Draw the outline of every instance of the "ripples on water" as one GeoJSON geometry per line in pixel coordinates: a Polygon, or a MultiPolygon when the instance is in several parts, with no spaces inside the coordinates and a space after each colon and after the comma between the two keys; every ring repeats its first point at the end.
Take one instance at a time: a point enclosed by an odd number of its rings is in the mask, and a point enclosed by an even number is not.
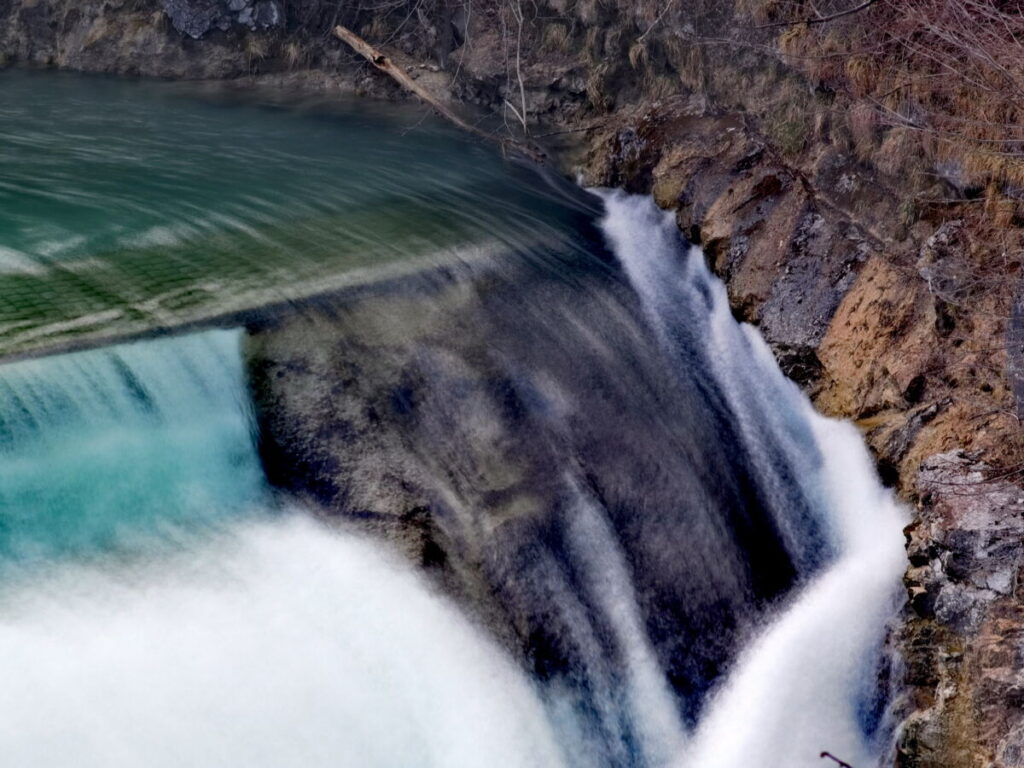
{"type": "Polygon", "coordinates": [[[538,183],[535,173],[507,161],[415,109],[399,107],[381,111],[348,101],[245,99],[212,89],[155,82],[128,82],[78,76],[7,71],[0,76],[0,348],[21,352],[82,336],[109,337],[297,298],[378,278],[389,269],[406,273],[419,265],[460,262],[502,250],[524,250],[543,243],[571,249],[573,207],[563,185],[538,183]]]}

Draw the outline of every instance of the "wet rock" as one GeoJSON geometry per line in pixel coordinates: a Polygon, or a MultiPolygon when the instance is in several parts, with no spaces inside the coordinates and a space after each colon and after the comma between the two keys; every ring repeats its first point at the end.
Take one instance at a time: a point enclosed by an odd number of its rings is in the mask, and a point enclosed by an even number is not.
{"type": "MultiPolygon", "coordinates": [[[[734,651],[738,628],[748,625],[747,594],[774,593],[793,566],[777,559],[773,533],[763,527],[756,487],[736,472],[745,448],[735,439],[729,418],[700,393],[700,387],[673,372],[631,289],[598,273],[574,272],[571,302],[565,300],[566,285],[508,260],[485,271],[486,279],[415,291],[376,291],[373,298],[286,320],[250,336],[247,354],[260,429],[261,451],[270,482],[303,498],[328,518],[357,525],[389,539],[494,630],[544,680],[570,678],[583,668],[578,634],[589,619],[563,614],[558,594],[571,542],[567,526],[578,504],[577,485],[586,489],[607,516],[629,565],[653,644],[688,719],[694,717],[706,686],[734,651]],[[736,528],[759,530],[735,574],[731,538],[736,528]],[[711,564],[703,554],[707,546],[724,555],[711,564]],[[700,487],[699,503],[680,502],[700,487]],[[695,530],[700,530],[701,548],[690,546],[695,530]]],[[[804,503],[796,493],[785,505],[790,514],[804,503]]],[[[577,601],[588,585],[575,583],[569,589],[577,601]]]]}
{"type": "Polygon", "coordinates": [[[674,210],[681,229],[691,240],[702,245],[715,272],[725,279],[733,308],[740,318],[757,324],[788,376],[813,391],[825,370],[818,351],[843,300],[874,251],[873,238],[817,193],[795,169],[781,162],[739,116],[688,114],[686,110],[700,108],[696,101],[676,116],[649,112],[639,116],[632,128],[618,130],[607,137],[605,165],[598,166],[598,182],[641,189],[650,186],[660,206],[674,210]]]}
{"type": "Polygon", "coordinates": [[[798,356],[806,358],[812,355],[820,361],[819,349],[830,327],[834,315],[853,284],[868,255],[868,250],[860,238],[846,236],[847,223],[828,216],[826,212],[809,208],[798,221],[785,260],[785,265],[761,311],[762,332],[769,343],[785,350],[796,350],[798,356]]]}

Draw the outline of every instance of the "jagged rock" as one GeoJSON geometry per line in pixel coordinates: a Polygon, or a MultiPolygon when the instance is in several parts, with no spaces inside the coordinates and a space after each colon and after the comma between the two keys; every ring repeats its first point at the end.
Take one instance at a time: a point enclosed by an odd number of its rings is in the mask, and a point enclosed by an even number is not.
{"type": "Polygon", "coordinates": [[[969,269],[963,256],[966,249],[963,220],[952,220],[944,223],[925,243],[921,250],[916,266],[919,273],[926,282],[931,293],[949,303],[956,304],[968,298],[973,284],[977,282],[969,269]]]}
{"type": "Polygon", "coordinates": [[[254,22],[262,28],[266,28],[278,26],[283,23],[283,15],[279,3],[274,0],[261,0],[254,5],[253,18],[254,22]]]}
{"type": "Polygon", "coordinates": [[[831,412],[864,418],[888,409],[903,409],[909,399],[919,401],[924,393],[916,391],[925,379],[921,378],[932,364],[936,347],[934,304],[923,281],[914,279],[880,255],[869,259],[838,308],[818,351],[826,372],[819,400],[821,405],[831,412]]]}
{"type": "Polygon", "coordinates": [[[1014,396],[1016,413],[1019,418],[1024,419],[1024,291],[1019,291],[1015,299],[1006,335],[1007,357],[1007,374],[1014,396]]]}
{"type": "Polygon", "coordinates": [[[162,0],[163,6],[175,29],[196,39],[200,38],[223,23],[227,20],[226,8],[220,0],[162,0]]]}
{"type": "Polygon", "coordinates": [[[911,615],[900,634],[907,665],[905,710],[914,711],[903,726],[897,765],[918,768],[946,768],[962,766],[1004,768],[1021,765],[1021,736],[1024,731],[1024,630],[1024,613],[1018,592],[1024,556],[1024,490],[994,474],[989,466],[967,454],[957,451],[934,456],[922,463],[917,484],[923,498],[917,521],[907,529],[908,551],[913,566],[906,575],[911,615]],[[984,744],[994,745],[995,756],[985,753],[984,744]]]}
{"type": "Polygon", "coordinates": [[[255,3],[251,0],[160,0],[175,29],[197,40],[214,30],[226,30],[234,23],[254,29],[258,27],[265,28],[280,26],[283,22],[283,12],[277,0],[259,0],[255,3]]]}
{"type": "Polygon", "coordinates": [[[637,117],[634,125],[607,135],[602,164],[597,167],[597,182],[634,189],[652,188],[659,205],[675,210],[681,229],[704,248],[713,269],[726,281],[734,311],[743,319],[757,324],[787,375],[813,391],[823,373],[819,351],[839,307],[875,249],[866,233],[769,151],[763,139],[746,127],[742,116],[689,114],[701,106],[695,101],[684,106],[681,113],[649,111],[637,117]]]}

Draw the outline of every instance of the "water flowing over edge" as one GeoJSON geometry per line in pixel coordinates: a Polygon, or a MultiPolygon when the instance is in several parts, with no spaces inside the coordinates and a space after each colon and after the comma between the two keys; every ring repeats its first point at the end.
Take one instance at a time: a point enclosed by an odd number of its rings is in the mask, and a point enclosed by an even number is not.
{"type": "MultiPolygon", "coordinates": [[[[745,650],[714,695],[678,765],[690,768],[739,768],[756,763],[790,767],[818,765],[821,752],[831,751],[859,768],[879,764],[888,745],[871,739],[864,711],[877,703],[875,673],[887,626],[899,606],[901,577],[906,566],[902,530],[908,518],[889,490],[882,488],[866,446],[854,426],[820,416],[796,386],[782,375],[769,349],[753,327],[738,325],[732,317],[724,284],[710,274],[700,249],[684,247],[671,214],[660,212],[648,198],[601,191],[607,210],[602,224],[656,331],[663,335],[680,290],[696,291],[706,297],[709,317],[705,340],[717,365],[716,375],[742,427],[751,424],[751,407],[774,420],[774,433],[786,435],[788,417],[809,425],[822,460],[817,472],[805,471],[801,483],[817,475],[820,486],[806,489],[821,501],[835,557],[767,624],[745,650]]],[[[757,446],[763,437],[748,432],[746,438],[757,446]]],[[[791,456],[797,466],[806,465],[806,457],[791,456]]],[[[785,448],[792,452],[796,443],[785,440],[785,448]]]]}
{"type": "Polygon", "coordinates": [[[241,524],[230,538],[175,562],[162,561],[140,570],[69,567],[3,600],[0,647],[7,672],[0,693],[0,750],[12,764],[57,766],[305,766],[378,767],[502,765],[517,768],[561,765],[560,752],[536,692],[512,662],[453,607],[424,588],[417,574],[388,558],[370,541],[329,531],[293,515],[285,520],[241,524]]]}
{"type": "MultiPolygon", "coordinates": [[[[179,559],[168,553],[140,568],[70,564],[0,594],[0,650],[12,673],[0,693],[0,749],[22,764],[100,766],[112,762],[209,766],[345,765],[358,766],[562,766],[573,751],[535,686],[470,621],[370,542],[288,516],[284,520],[239,519],[231,531],[179,559]]],[[[799,390],[784,378],[757,333],[732,321],[724,287],[708,273],[700,252],[684,248],[672,221],[646,199],[606,193],[604,230],[639,296],[648,320],[667,348],[680,343],[678,316],[684,306],[696,307],[687,340],[701,342],[766,488],[796,482],[826,518],[827,552],[801,551],[794,520],[777,520],[811,575],[751,641],[715,693],[694,733],[684,735],[635,613],[630,575],[603,521],[581,489],[571,531],[576,554],[604,597],[627,657],[628,703],[637,718],[645,759],[652,765],[718,768],[749,765],[812,766],[826,748],[861,768],[879,760],[863,715],[874,692],[873,670],[903,571],[902,512],[877,481],[867,452],[854,428],[817,416],[799,390]],[[772,457],[781,450],[797,475],[783,475],[772,457]],[[762,434],[757,414],[771,426],[762,434]]],[[[163,395],[139,397],[138,387],[162,381],[163,358],[140,346],[109,354],[124,363],[62,360],[86,380],[121,381],[130,397],[113,409],[148,430],[155,413],[188,411],[190,402],[163,405],[163,395]]],[[[182,381],[206,382],[190,370],[191,363],[220,366],[225,351],[237,352],[237,334],[185,342],[182,381]]],[[[244,414],[224,438],[248,456],[251,436],[236,425],[248,418],[239,375],[214,388],[244,414]]],[[[225,493],[252,502],[251,476],[239,475],[238,487],[225,493]]],[[[40,361],[19,369],[28,374],[49,364],[40,361]]]]}

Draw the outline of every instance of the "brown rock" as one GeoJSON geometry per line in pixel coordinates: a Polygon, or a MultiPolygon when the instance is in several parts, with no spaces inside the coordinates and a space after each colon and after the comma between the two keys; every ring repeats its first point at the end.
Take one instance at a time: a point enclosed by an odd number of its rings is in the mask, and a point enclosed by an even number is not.
{"type": "Polygon", "coordinates": [[[864,418],[892,408],[901,408],[920,399],[920,393],[916,391],[933,361],[935,346],[935,321],[934,304],[923,282],[916,276],[896,267],[880,256],[873,256],[867,263],[836,313],[818,352],[824,371],[822,388],[816,403],[826,412],[859,418],[864,418]]]}

